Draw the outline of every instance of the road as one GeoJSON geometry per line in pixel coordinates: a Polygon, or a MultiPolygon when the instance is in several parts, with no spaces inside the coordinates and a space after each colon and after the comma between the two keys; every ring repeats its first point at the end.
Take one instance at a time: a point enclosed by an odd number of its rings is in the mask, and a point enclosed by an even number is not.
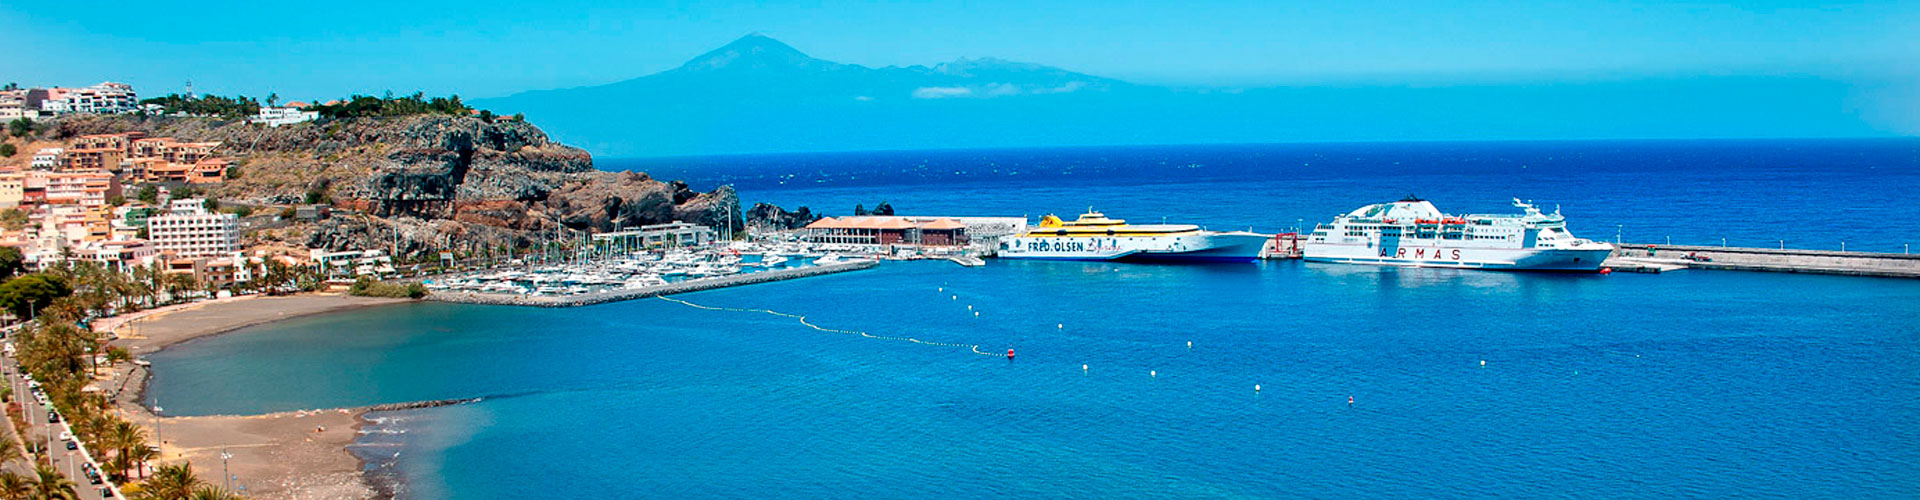
{"type": "MultiPolygon", "coordinates": [[[[41,403],[28,389],[27,381],[21,375],[12,356],[0,356],[0,370],[5,370],[7,382],[22,403],[25,418],[30,428],[19,430],[23,439],[30,439],[44,446],[51,445],[51,454],[55,468],[74,483],[80,500],[102,500],[111,495],[105,484],[93,486],[81,470],[88,460],[79,450],[68,450],[65,443],[60,441],[58,437],[62,432],[71,432],[64,418],[57,424],[48,424],[49,406],[41,403]]],[[[23,471],[31,477],[32,471],[28,469],[23,471]]]]}

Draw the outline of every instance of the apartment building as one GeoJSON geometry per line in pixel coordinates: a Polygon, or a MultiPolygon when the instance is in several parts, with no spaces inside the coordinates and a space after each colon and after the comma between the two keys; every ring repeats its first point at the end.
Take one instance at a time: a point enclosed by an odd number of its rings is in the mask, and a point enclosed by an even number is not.
{"type": "Polygon", "coordinates": [[[61,148],[44,148],[37,151],[32,158],[30,164],[30,168],[37,170],[52,170],[59,166],[60,162],[64,155],[65,149],[61,148]]]}
{"type": "Polygon", "coordinates": [[[170,253],[179,257],[208,257],[228,254],[237,250],[239,233],[238,218],[232,214],[210,213],[203,209],[204,200],[196,199],[174,200],[169,213],[148,218],[148,237],[158,251],[170,253]]]}
{"type": "Polygon", "coordinates": [[[122,187],[117,176],[110,173],[94,171],[96,172],[30,172],[29,177],[43,177],[45,181],[44,194],[46,204],[72,204],[90,208],[106,207],[110,199],[122,195],[122,187]]]}

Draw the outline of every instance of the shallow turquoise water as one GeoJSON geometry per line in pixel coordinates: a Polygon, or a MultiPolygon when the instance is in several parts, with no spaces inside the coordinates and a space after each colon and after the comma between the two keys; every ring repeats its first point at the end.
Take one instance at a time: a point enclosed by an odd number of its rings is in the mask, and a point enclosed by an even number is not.
{"type": "Polygon", "coordinates": [[[966,498],[1621,497],[1914,498],[1920,491],[1920,281],[1727,272],[1572,276],[1280,263],[1192,266],[998,261],[973,270],[944,263],[897,263],[853,273],[683,295],[685,300],[711,306],[764,307],[805,315],[816,325],[1019,351],[1017,362],[951,348],[822,332],[767,314],[699,310],[660,299],[556,310],[423,303],[304,318],[184,344],[157,354],[152,398],[179,414],[235,413],[484,396],[478,404],[382,414],[390,419],[360,452],[407,477],[414,498],[523,498],[567,488],[568,496],[762,498],[966,498]]]}
{"type": "MultiPolygon", "coordinates": [[[[178,346],[156,354],[153,396],[173,414],[239,413],[485,396],[479,404],[385,413],[358,450],[378,472],[406,477],[409,498],[639,497],[692,498],[1920,498],[1920,281],[1726,272],[1572,276],[1276,263],[1194,266],[995,261],[971,270],[944,263],[891,263],[874,270],[684,295],[694,303],[801,313],[820,326],[1019,352],[1017,362],[943,347],[822,332],[770,314],[708,311],[656,299],[559,311],[421,303],[292,320],[178,346]]],[[[843,214],[888,199],[901,213],[956,215],[1068,214],[1091,205],[1116,217],[1278,230],[1416,192],[1452,212],[1504,212],[1511,196],[1564,206],[1573,232],[1593,239],[1792,247],[1899,252],[1920,241],[1920,220],[1899,212],[1920,194],[1920,139],[1700,141],[1248,145],[851,153],[600,162],[603,169],[639,168],[706,188],[730,182],[747,198],[843,214]]]]}

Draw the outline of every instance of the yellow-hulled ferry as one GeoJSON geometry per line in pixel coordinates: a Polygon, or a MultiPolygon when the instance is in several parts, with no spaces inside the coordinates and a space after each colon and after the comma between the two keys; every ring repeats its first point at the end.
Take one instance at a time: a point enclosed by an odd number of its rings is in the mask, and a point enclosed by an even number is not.
{"type": "Polygon", "coordinates": [[[1203,230],[1199,226],[1187,224],[1160,224],[1134,225],[1090,210],[1073,221],[1065,221],[1054,215],[1044,216],[1038,225],[1030,228],[1021,235],[1002,241],[997,256],[1004,258],[1071,260],[1144,260],[1249,261],[1257,259],[1269,236],[1250,232],[1219,232],[1203,230]]]}

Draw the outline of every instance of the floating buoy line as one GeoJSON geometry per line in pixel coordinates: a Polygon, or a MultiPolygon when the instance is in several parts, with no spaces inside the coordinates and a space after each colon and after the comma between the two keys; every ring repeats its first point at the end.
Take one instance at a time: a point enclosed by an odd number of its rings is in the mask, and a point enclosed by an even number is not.
{"type": "Polygon", "coordinates": [[[809,322],[805,316],[758,308],[735,308],[708,306],[666,296],[659,296],[656,298],[704,310],[734,312],[759,313],[794,319],[802,325],[823,332],[856,335],[867,338],[906,342],[939,347],[966,348],[978,355],[998,357],[1002,355],[981,350],[978,344],[932,342],[909,337],[902,337],[878,335],[862,331],[827,328],[809,322]]]}

